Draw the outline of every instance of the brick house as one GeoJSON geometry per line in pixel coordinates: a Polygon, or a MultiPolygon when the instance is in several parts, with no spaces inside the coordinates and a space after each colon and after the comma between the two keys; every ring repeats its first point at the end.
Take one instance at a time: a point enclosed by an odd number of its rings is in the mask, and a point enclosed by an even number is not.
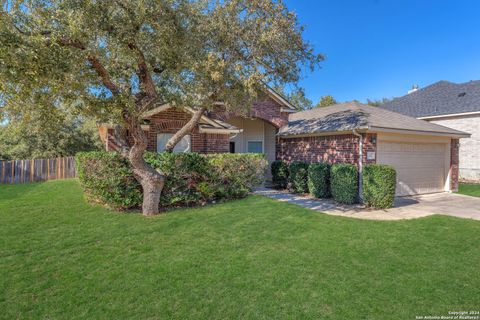
{"type": "MultiPolygon", "coordinates": [[[[179,152],[220,153],[224,152],[237,153],[253,152],[264,153],[269,162],[279,159],[289,162],[294,161],[341,163],[350,163],[362,168],[365,164],[378,163],[393,165],[397,171],[397,192],[398,196],[456,190],[458,185],[458,139],[470,136],[466,133],[378,108],[364,105],[354,102],[300,112],[285,99],[271,89],[254,103],[247,115],[238,115],[225,112],[219,109],[209,112],[202,117],[198,126],[175,147],[174,151],[179,152]]],[[[193,110],[180,111],[166,104],[144,114],[145,123],[143,127],[148,135],[148,151],[162,151],[168,139],[190,119],[193,110]]],[[[107,150],[117,150],[112,129],[109,125],[101,125],[100,132],[107,150]]]]}

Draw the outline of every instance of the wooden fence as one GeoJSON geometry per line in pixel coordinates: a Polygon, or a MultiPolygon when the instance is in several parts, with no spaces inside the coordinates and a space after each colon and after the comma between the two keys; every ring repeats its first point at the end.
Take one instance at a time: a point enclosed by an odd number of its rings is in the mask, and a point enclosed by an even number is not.
{"type": "Polygon", "coordinates": [[[75,157],[61,157],[63,158],[24,160],[0,161],[0,184],[13,184],[35,182],[58,179],[76,178],[75,157]]]}

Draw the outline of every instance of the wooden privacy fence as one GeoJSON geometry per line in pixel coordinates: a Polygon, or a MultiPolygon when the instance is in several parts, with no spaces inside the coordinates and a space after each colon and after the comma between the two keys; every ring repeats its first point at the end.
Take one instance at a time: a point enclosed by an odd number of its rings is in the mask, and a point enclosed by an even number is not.
{"type": "Polygon", "coordinates": [[[63,157],[61,158],[45,159],[23,160],[0,161],[0,184],[13,184],[35,182],[58,179],[76,178],[75,157],[63,157]]]}

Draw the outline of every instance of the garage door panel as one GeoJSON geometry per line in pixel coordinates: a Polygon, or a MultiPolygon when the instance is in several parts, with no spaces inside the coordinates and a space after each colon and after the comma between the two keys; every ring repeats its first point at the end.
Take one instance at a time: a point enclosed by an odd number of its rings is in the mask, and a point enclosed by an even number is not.
{"type": "Polygon", "coordinates": [[[397,142],[379,141],[377,148],[378,158],[378,163],[391,165],[394,166],[397,172],[397,190],[396,194],[400,196],[427,193],[440,192],[444,190],[445,180],[445,170],[446,144],[438,143],[426,144],[428,143],[407,143],[397,142]]]}

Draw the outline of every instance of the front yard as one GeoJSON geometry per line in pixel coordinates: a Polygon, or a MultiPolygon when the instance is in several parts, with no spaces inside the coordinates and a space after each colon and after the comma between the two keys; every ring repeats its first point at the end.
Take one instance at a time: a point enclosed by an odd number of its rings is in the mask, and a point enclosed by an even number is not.
{"type": "Polygon", "coordinates": [[[480,278],[477,271],[480,261],[480,222],[443,216],[435,216],[414,220],[394,222],[368,221],[330,216],[258,196],[198,209],[180,210],[152,218],[146,218],[138,214],[119,214],[84,203],[81,190],[76,180],[69,180],[16,186],[0,185],[0,317],[6,319],[19,318],[96,318],[217,319],[221,318],[258,319],[304,318],[344,319],[415,319],[415,315],[446,315],[449,311],[480,310],[480,278]]]}

